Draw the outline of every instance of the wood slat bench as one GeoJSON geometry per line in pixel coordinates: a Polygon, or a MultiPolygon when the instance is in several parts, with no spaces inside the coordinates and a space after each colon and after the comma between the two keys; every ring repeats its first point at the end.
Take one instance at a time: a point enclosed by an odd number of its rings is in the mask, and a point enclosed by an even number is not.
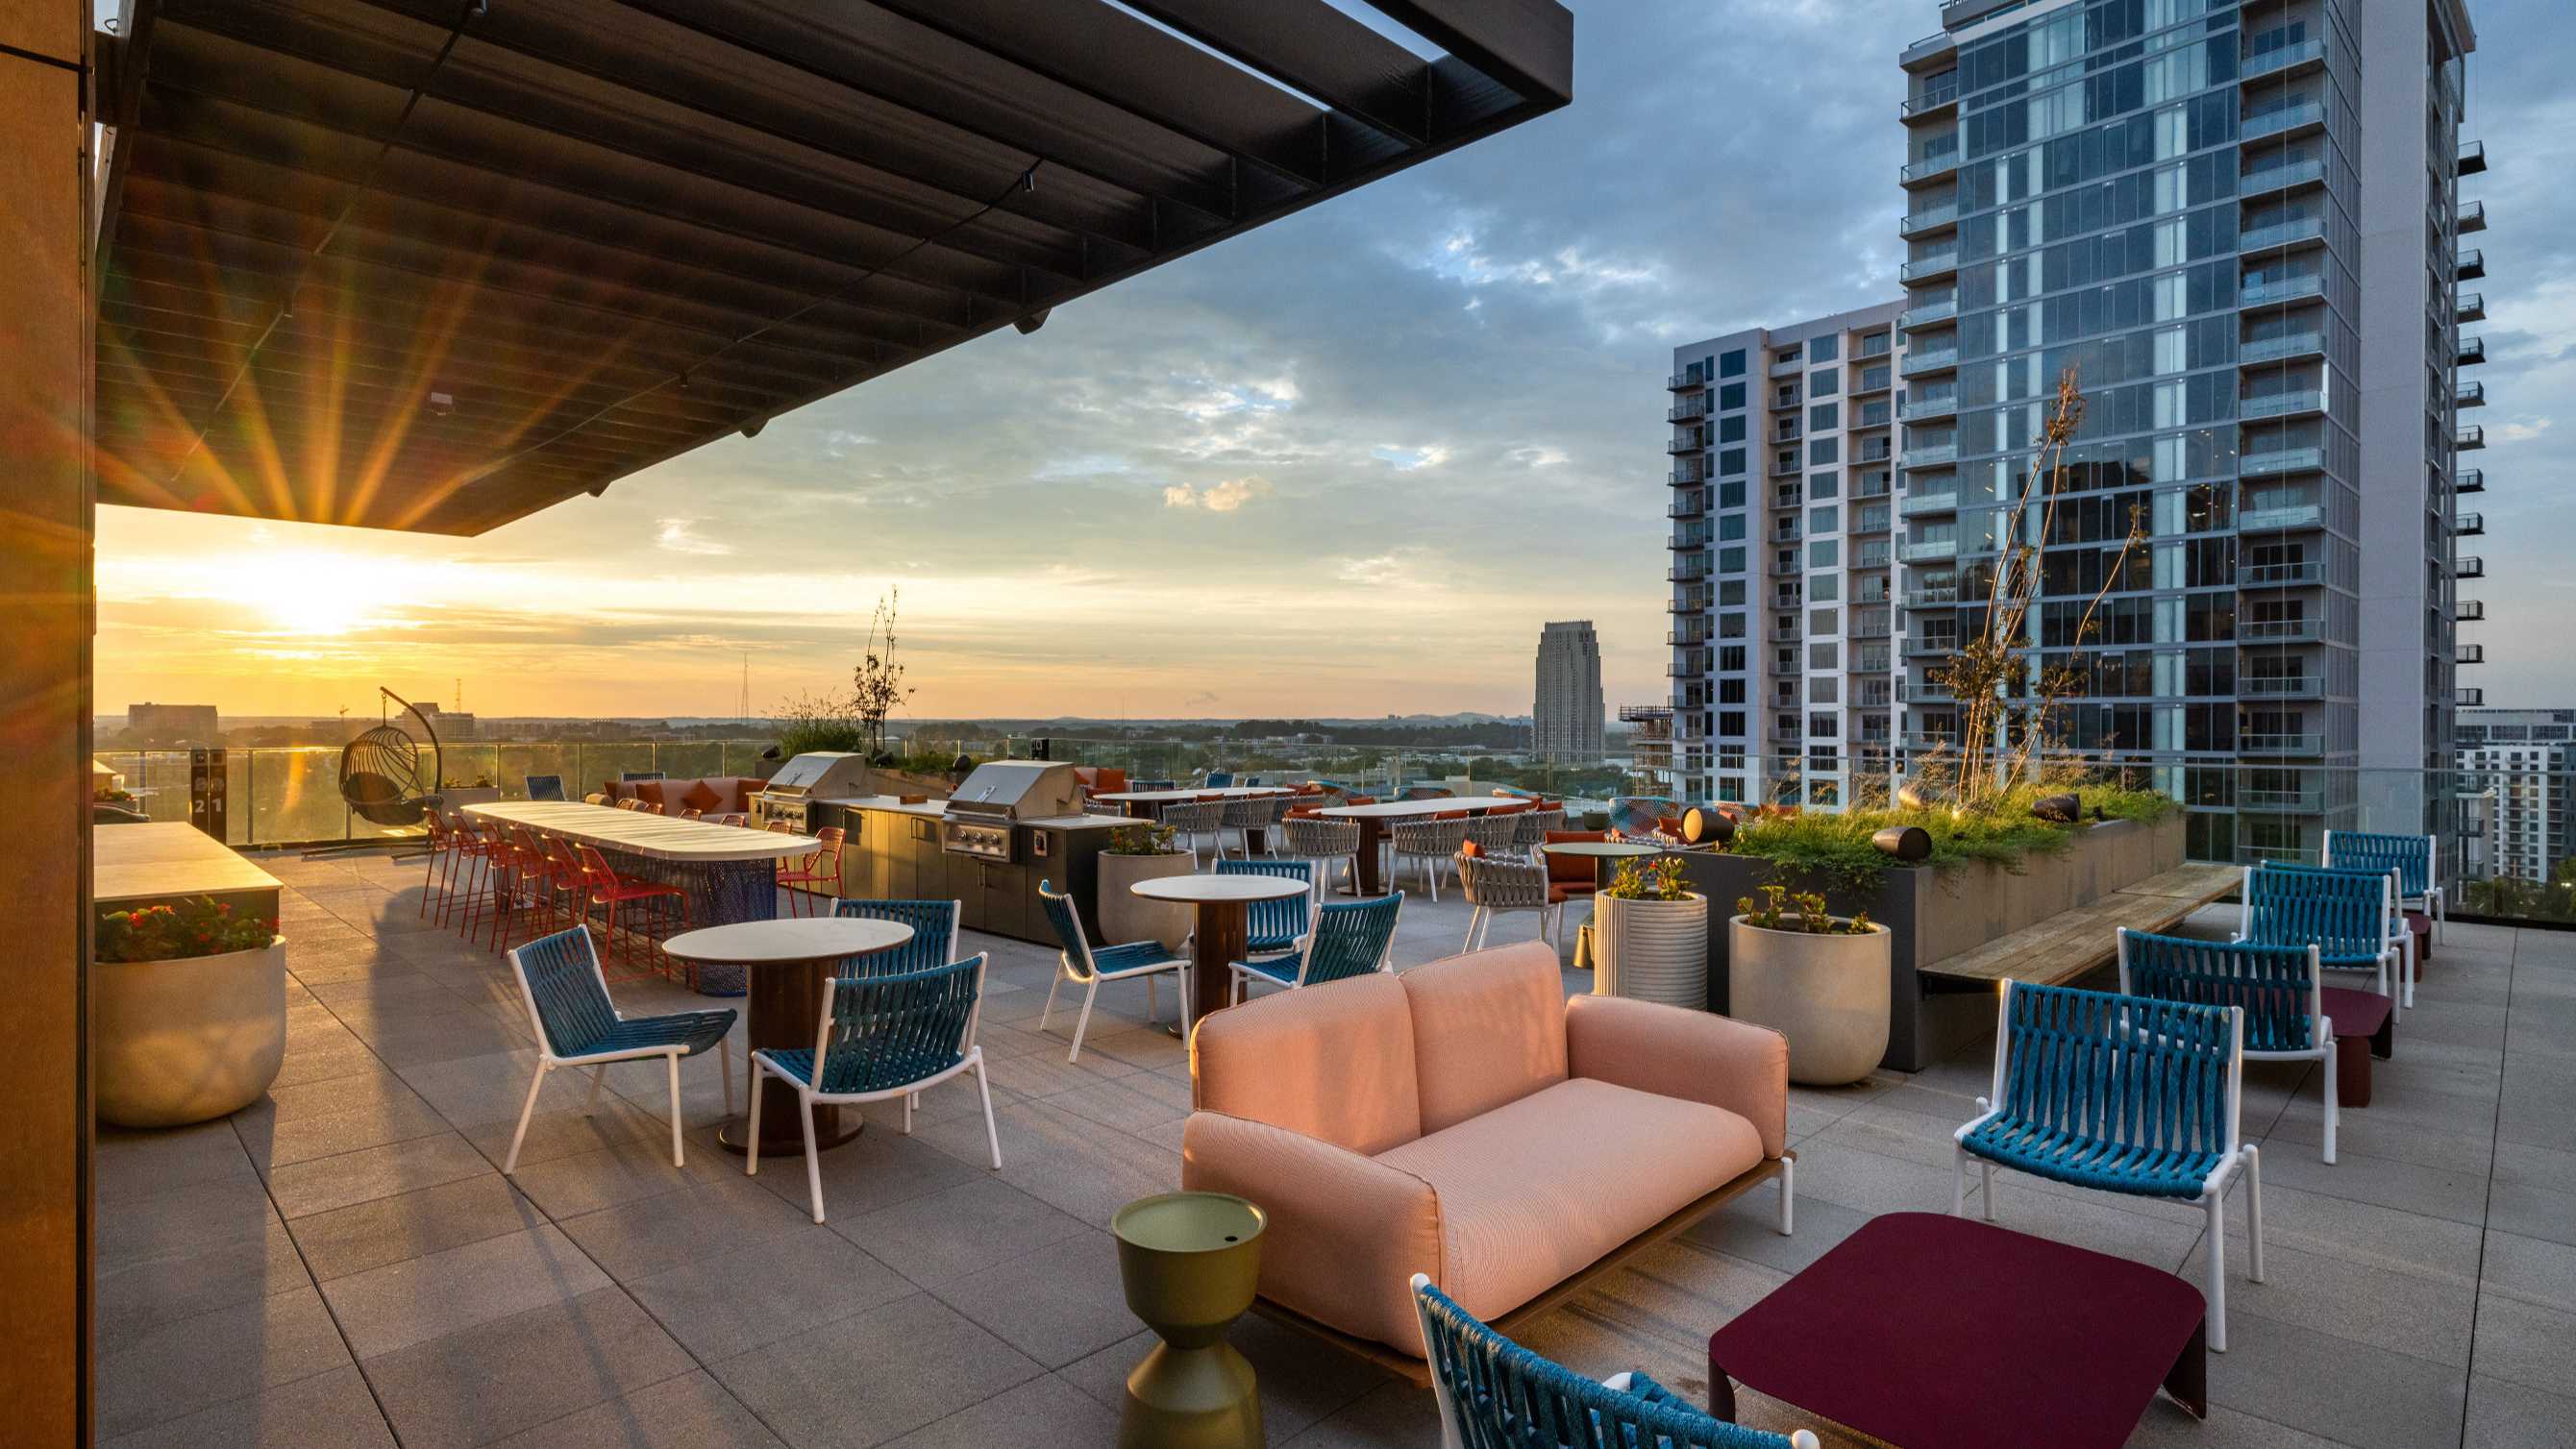
{"type": "Polygon", "coordinates": [[[2243,871],[2230,865],[2185,865],[2132,884],[2084,906],[2058,914],[1972,950],[1922,967],[1923,974],[1959,982],[1988,983],[2005,980],[2046,985],[2066,985],[2116,961],[2119,928],[2148,932],[2166,932],[2199,909],[2235,891],[2243,871]]]}

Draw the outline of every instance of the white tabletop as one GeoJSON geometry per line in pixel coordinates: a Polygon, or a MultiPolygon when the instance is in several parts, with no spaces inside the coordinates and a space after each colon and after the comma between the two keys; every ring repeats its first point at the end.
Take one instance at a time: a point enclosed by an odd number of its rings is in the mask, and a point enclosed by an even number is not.
{"type": "Polygon", "coordinates": [[[512,802],[469,804],[461,808],[467,815],[531,827],[567,838],[651,858],[687,862],[749,861],[809,855],[821,847],[812,837],[668,817],[576,802],[512,802]]]}
{"type": "Polygon", "coordinates": [[[1250,902],[1306,894],[1310,888],[1306,882],[1283,876],[1247,874],[1243,875],[1194,875],[1154,878],[1136,882],[1129,889],[1138,897],[1174,901],[1202,903],[1250,902]]]}
{"type": "Polygon", "coordinates": [[[1366,805],[1325,808],[1316,812],[1322,816],[1336,818],[1398,818],[1431,815],[1455,811],[1483,812],[1501,808],[1531,806],[1527,800],[1510,797],[1445,797],[1426,800],[1392,801],[1366,805]]]}
{"type": "Polygon", "coordinates": [[[1123,803],[1141,803],[1187,801],[1209,796],[1226,797],[1271,796],[1294,793],[1289,787],[1212,787],[1201,789],[1185,789],[1117,792],[1094,794],[1088,797],[1093,800],[1123,803]]]}
{"type": "Polygon", "coordinates": [[[691,961],[737,965],[784,964],[827,960],[885,950],[904,944],[916,933],[910,926],[889,920],[835,917],[764,919],[703,928],[672,936],[661,945],[666,954],[691,961]]]}

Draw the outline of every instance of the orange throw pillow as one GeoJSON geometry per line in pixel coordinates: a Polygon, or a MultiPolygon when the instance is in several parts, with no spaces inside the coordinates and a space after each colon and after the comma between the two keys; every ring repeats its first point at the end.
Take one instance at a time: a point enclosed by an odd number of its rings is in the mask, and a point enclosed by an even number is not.
{"type": "Polygon", "coordinates": [[[705,812],[715,810],[725,802],[725,796],[714,789],[704,780],[700,779],[684,794],[680,797],[682,805],[705,812]]]}

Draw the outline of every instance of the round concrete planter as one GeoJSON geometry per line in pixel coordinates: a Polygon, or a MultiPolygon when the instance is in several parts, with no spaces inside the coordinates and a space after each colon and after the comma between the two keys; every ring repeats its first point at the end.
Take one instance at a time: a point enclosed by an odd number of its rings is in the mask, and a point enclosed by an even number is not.
{"type": "Polygon", "coordinates": [[[1867,1077],[1888,1051],[1891,998],[1891,936],[1886,926],[1873,924],[1867,935],[1825,934],[1761,929],[1739,914],[1730,918],[1729,1014],[1737,1019],[1780,1030],[1789,1042],[1789,1079],[1804,1085],[1843,1085],[1867,1077]]]}
{"type": "Polygon", "coordinates": [[[1192,908],[1187,903],[1151,901],[1133,895],[1130,888],[1138,882],[1195,873],[1195,864],[1190,854],[1124,855],[1104,851],[1098,857],[1098,914],[1105,939],[1094,946],[1118,945],[1147,940],[1159,941],[1167,950],[1177,951],[1188,938],[1193,926],[1192,908]]]}
{"type": "Polygon", "coordinates": [[[1595,994],[1619,996],[1700,1010],[1707,1009],[1708,901],[1704,895],[1692,894],[1679,901],[1625,900],[1603,895],[1594,896],[1595,994]]]}
{"type": "Polygon", "coordinates": [[[141,1128],[177,1126],[221,1117],[250,1104],[266,1092],[280,1070],[285,1042],[285,946],[282,938],[263,948],[210,956],[148,962],[104,962],[93,965],[93,1062],[97,1116],[113,1125],[141,1128]]]}

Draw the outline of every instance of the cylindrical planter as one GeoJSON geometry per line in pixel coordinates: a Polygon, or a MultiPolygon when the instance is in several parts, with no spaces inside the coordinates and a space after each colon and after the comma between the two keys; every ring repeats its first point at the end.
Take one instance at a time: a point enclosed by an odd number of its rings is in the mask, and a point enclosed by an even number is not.
{"type": "Polygon", "coordinates": [[[179,1126],[225,1116],[260,1098],[281,1068],[286,1032],[285,999],[286,953],[283,939],[253,950],[164,961],[95,963],[92,973],[93,1067],[97,1116],[113,1125],[142,1128],[179,1126]]]}
{"type": "Polygon", "coordinates": [[[1193,926],[1192,908],[1185,903],[1147,900],[1133,895],[1131,886],[1146,880],[1193,874],[1196,868],[1190,854],[1126,855],[1105,851],[1098,855],[1098,914],[1104,938],[1094,946],[1116,945],[1148,940],[1158,941],[1168,950],[1177,951],[1188,938],[1193,926]]]}
{"type": "Polygon", "coordinates": [[[1679,901],[1627,900],[1600,894],[1593,897],[1595,994],[1619,996],[1700,1010],[1707,1008],[1708,900],[1696,892],[1679,901]]]}
{"type": "Polygon", "coordinates": [[[1887,1053],[1891,1002],[1891,936],[1886,926],[1873,924],[1867,934],[1820,934],[1757,928],[1740,914],[1730,918],[1729,1016],[1779,1030],[1788,1040],[1790,1081],[1806,1085],[1843,1085],[1866,1078],[1887,1053]]]}

